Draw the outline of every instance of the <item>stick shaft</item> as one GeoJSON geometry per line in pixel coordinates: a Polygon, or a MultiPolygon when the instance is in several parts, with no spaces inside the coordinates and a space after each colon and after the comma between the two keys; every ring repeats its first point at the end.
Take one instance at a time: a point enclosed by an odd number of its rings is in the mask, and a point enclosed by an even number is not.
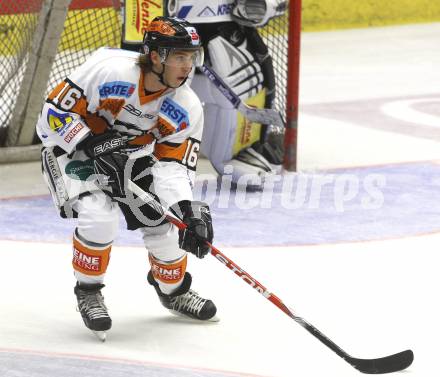
{"type": "Polygon", "coordinates": [[[251,107],[244,103],[240,98],[223,80],[213,69],[205,65],[199,68],[202,72],[210,81],[241,114],[250,121],[269,125],[275,125],[280,127],[284,127],[284,123],[279,112],[273,109],[263,109],[251,107]]]}
{"type": "MultiPolygon", "coordinates": [[[[290,317],[295,319],[294,315],[281,300],[275,295],[271,293],[260,283],[235,263],[209,242],[207,243],[211,249],[211,255],[212,255],[258,292],[290,317]]],[[[186,224],[169,212],[152,196],[143,190],[137,185],[133,181],[129,180],[128,183],[128,188],[139,197],[147,204],[162,216],[168,221],[180,229],[186,229],[186,224]]]]}
{"type": "MultiPolygon", "coordinates": [[[[294,314],[277,296],[270,292],[260,283],[231,260],[215,247],[211,243],[207,242],[211,249],[211,254],[243,280],[287,315],[300,325],[334,352],[355,368],[364,373],[385,373],[397,371],[407,368],[412,363],[413,357],[413,353],[409,350],[382,358],[376,359],[358,359],[351,356],[315,327],[304,319],[294,314]]],[[[186,224],[169,212],[151,195],[143,190],[129,179],[128,184],[128,189],[133,192],[165,219],[180,229],[186,229],[186,224]]]]}

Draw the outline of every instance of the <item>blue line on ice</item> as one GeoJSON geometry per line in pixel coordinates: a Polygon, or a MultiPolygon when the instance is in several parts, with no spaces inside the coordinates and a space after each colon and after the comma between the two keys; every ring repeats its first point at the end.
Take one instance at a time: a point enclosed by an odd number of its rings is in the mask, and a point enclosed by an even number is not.
{"type": "MultiPolygon", "coordinates": [[[[219,200],[219,190],[212,196],[206,196],[206,187],[200,181],[196,188],[206,200],[211,202],[215,234],[215,244],[219,246],[298,245],[372,240],[401,237],[440,231],[440,203],[438,196],[440,185],[440,164],[425,162],[419,163],[330,171],[291,177],[289,188],[286,180],[274,183],[273,196],[259,192],[254,193],[232,192],[226,202],[224,196],[219,200]],[[373,203],[373,208],[366,208],[365,203],[373,203]]],[[[70,242],[75,220],[65,220],[58,217],[49,196],[0,200],[0,239],[57,242],[70,242]]],[[[120,233],[116,241],[117,245],[142,245],[139,233],[125,230],[125,224],[122,219],[120,233]]]]}

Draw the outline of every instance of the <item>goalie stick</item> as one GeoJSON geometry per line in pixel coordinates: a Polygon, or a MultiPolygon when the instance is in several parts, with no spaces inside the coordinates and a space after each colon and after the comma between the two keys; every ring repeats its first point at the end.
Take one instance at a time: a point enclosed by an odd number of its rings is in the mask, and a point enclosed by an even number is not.
{"type": "Polygon", "coordinates": [[[201,71],[211,82],[229,101],[244,117],[251,121],[267,125],[272,125],[285,128],[284,122],[279,112],[273,109],[263,109],[251,107],[243,102],[221,78],[213,69],[205,65],[198,67],[201,71]]]}
{"type": "MultiPolygon", "coordinates": [[[[259,293],[267,299],[329,348],[339,356],[360,372],[368,374],[381,374],[399,371],[407,368],[412,364],[414,357],[412,350],[407,350],[381,358],[367,359],[356,358],[351,356],[315,327],[304,319],[296,315],[276,295],[268,291],[265,287],[237,265],[211,244],[207,242],[211,249],[211,254],[218,260],[231,270],[259,293]]],[[[187,228],[184,223],[164,208],[154,197],[130,180],[128,180],[128,189],[168,221],[180,229],[187,228]]]]}

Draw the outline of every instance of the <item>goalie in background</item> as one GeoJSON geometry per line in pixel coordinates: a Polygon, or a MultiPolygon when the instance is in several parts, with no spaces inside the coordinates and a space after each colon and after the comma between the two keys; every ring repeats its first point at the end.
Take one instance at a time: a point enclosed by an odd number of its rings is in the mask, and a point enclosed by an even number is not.
{"type": "MultiPolygon", "coordinates": [[[[282,15],[286,7],[286,1],[278,0],[171,0],[167,2],[168,14],[186,19],[196,27],[204,42],[206,63],[213,68],[233,91],[243,100],[256,107],[273,108],[276,91],[274,67],[267,47],[256,29],[265,26],[269,20],[282,15]]],[[[231,174],[233,183],[241,182],[249,188],[256,189],[261,188],[265,176],[280,170],[283,158],[283,140],[284,130],[270,125],[251,125],[204,75],[196,70],[195,74],[192,78],[191,86],[204,103],[205,125],[203,133],[201,151],[207,157],[220,175],[231,174]]],[[[123,34],[123,48],[139,49],[135,44],[125,43],[123,34]]]]}
{"type": "Polygon", "coordinates": [[[37,125],[37,132],[43,144],[42,159],[43,173],[55,203],[63,217],[77,217],[78,221],[73,236],[73,271],[77,281],[74,291],[77,298],[79,311],[86,326],[104,340],[106,330],[111,328],[112,323],[101,293],[113,242],[117,234],[120,208],[124,216],[129,230],[140,230],[147,250],[150,267],[147,280],[154,288],[162,304],[173,313],[201,321],[215,320],[216,308],[213,302],[200,296],[190,288],[192,279],[187,270],[187,251],[202,259],[210,250],[205,241],[213,242],[213,229],[209,207],[204,203],[193,200],[192,190],[203,128],[203,110],[199,99],[185,81],[194,66],[203,64],[203,50],[197,30],[186,21],[175,18],[159,17],[154,19],[144,37],[144,53],[105,48],[99,49],[51,92],[46,101],[37,125]],[[184,230],[178,230],[131,193],[127,188],[128,178],[150,193],[166,207],[173,211],[188,227],[184,230]]]}

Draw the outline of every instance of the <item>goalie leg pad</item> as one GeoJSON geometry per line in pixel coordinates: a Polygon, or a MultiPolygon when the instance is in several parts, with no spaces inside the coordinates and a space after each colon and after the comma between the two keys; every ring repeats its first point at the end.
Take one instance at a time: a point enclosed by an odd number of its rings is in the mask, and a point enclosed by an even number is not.
{"type": "Polygon", "coordinates": [[[233,183],[239,187],[252,191],[262,189],[264,182],[267,177],[276,173],[269,162],[260,154],[251,147],[249,147],[244,149],[234,158],[218,166],[218,171],[220,175],[229,175],[233,183]]]}
{"type": "MultiPolygon", "coordinates": [[[[224,174],[225,165],[232,165],[232,182],[237,183],[241,176],[251,174],[261,178],[267,173],[272,174],[272,169],[270,163],[259,153],[247,147],[238,153],[237,158],[233,158],[233,148],[236,137],[237,111],[231,107],[226,108],[214,103],[205,103],[204,107],[205,123],[202,139],[201,152],[209,159],[213,166],[220,175],[224,174]]],[[[201,87],[212,86],[205,77],[197,74],[193,83],[201,87]]],[[[207,96],[201,98],[209,98],[208,94],[207,96]]]]}
{"type": "Polygon", "coordinates": [[[210,60],[213,68],[222,78],[229,87],[243,100],[253,96],[262,90],[264,80],[261,68],[255,58],[247,49],[247,43],[245,39],[241,45],[235,46],[221,36],[217,36],[209,41],[208,48],[210,60]]]}
{"type": "Polygon", "coordinates": [[[266,101],[265,108],[272,108],[275,97],[276,87],[275,74],[272,57],[270,56],[269,51],[265,43],[256,28],[246,27],[244,29],[247,37],[249,48],[257,59],[257,60],[261,67],[264,78],[264,86],[266,89],[266,101]]]}
{"type": "MultiPolygon", "coordinates": [[[[241,28],[231,23],[226,23],[210,29],[206,26],[202,37],[207,35],[209,57],[214,69],[236,93],[241,95],[242,99],[251,96],[261,89],[264,79],[260,65],[271,64],[267,49],[257,32],[248,28],[241,28]],[[257,33],[258,41],[253,41],[254,33],[257,33]],[[221,35],[213,35],[212,29],[216,31],[221,35]]],[[[224,174],[225,165],[232,165],[233,171],[232,181],[237,183],[239,178],[245,174],[263,175],[271,170],[269,163],[267,167],[265,161],[262,166],[255,166],[249,163],[249,158],[233,159],[234,153],[234,146],[237,139],[238,118],[237,111],[216,87],[204,75],[196,74],[192,82],[192,87],[204,103],[204,110],[205,122],[201,147],[201,151],[210,161],[220,175],[224,174]]],[[[270,88],[274,85],[274,77],[272,72],[272,84],[269,79],[270,88]]]]}
{"type": "MultiPolygon", "coordinates": [[[[272,57],[270,55],[267,47],[256,28],[250,27],[245,27],[244,29],[248,38],[249,48],[257,58],[262,70],[264,78],[264,86],[266,90],[265,108],[274,108],[277,89],[272,57]]],[[[267,137],[270,131],[270,125],[262,125],[261,130],[261,135],[260,139],[262,143],[267,137]]],[[[273,163],[275,162],[269,161],[273,163]]]]}
{"type": "Polygon", "coordinates": [[[236,132],[237,112],[233,109],[224,109],[214,104],[205,104],[205,126],[202,137],[201,152],[208,157],[211,162],[216,169],[223,164],[223,162],[231,159],[233,154],[233,148],[236,132]]]}
{"type": "Polygon", "coordinates": [[[252,148],[246,148],[239,153],[234,159],[240,161],[261,171],[266,173],[270,173],[272,169],[270,163],[259,153],[252,148]]]}
{"type": "Polygon", "coordinates": [[[231,159],[233,155],[233,148],[237,125],[237,112],[230,103],[211,83],[203,74],[196,74],[192,82],[192,87],[199,97],[204,100],[204,124],[201,147],[201,153],[206,156],[218,171],[223,166],[223,162],[231,159]]]}
{"type": "Polygon", "coordinates": [[[232,167],[232,182],[240,185],[242,177],[246,178],[245,184],[251,188],[258,188],[262,186],[266,177],[275,173],[270,164],[263,156],[252,148],[250,147],[242,150],[236,157],[225,163],[225,167],[229,165],[232,167]]]}

